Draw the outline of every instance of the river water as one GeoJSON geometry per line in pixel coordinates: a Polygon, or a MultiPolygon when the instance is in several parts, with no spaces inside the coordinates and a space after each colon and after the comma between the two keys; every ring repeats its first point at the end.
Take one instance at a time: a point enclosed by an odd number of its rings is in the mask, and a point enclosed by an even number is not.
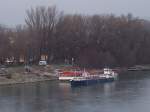
{"type": "Polygon", "coordinates": [[[89,86],[84,87],[86,86],[81,87],[71,88],[69,84],[65,83],[60,83],[56,81],[44,82],[40,83],[28,84],[23,84],[7,86],[1,86],[0,89],[0,112],[149,112],[150,110],[150,72],[130,72],[124,74],[119,77],[118,81],[111,83],[100,84],[89,86]]]}

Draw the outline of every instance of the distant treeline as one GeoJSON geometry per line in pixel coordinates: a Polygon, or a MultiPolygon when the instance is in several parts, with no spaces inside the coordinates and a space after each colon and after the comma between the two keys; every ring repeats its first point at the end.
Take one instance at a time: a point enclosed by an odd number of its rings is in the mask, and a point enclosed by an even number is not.
{"type": "Polygon", "coordinates": [[[73,60],[75,64],[86,67],[93,67],[116,66],[131,66],[137,64],[150,64],[150,22],[145,20],[133,17],[131,14],[119,16],[112,15],[94,15],[66,14],[57,11],[57,7],[38,7],[29,9],[26,13],[25,25],[19,25],[14,28],[8,28],[2,25],[0,27],[0,63],[4,63],[8,59],[12,60],[17,63],[19,62],[20,58],[24,58],[26,62],[37,63],[40,59],[42,55],[47,55],[48,59],[47,58],[48,63],[64,63],[64,60],[73,60]]]}

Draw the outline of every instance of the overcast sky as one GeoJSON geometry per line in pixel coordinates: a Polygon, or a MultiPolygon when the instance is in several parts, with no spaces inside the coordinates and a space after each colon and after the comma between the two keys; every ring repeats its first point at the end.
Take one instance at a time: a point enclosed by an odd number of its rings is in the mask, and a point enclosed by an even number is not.
{"type": "Polygon", "coordinates": [[[10,26],[14,26],[18,24],[23,24],[24,22],[25,15],[25,11],[31,7],[40,6],[49,6],[56,5],[58,9],[58,10],[63,11],[66,13],[73,13],[92,14],[108,14],[113,13],[117,15],[131,13],[135,16],[137,16],[143,18],[149,18],[150,16],[150,0],[0,0],[0,24],[4,24],[10,26]]]}

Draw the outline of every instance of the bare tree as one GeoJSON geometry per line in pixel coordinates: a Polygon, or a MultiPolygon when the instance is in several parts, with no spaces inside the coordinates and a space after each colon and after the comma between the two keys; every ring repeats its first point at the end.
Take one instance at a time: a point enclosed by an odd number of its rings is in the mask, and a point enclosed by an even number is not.
{"type": "Polygon", "coordinates": [[[37,49],[37,53],[36,53],[38,57],[37,59],[39,60],[41,55],[44,54],[48,55],[49,58],[48,58],[50,61],[50,57],[53,55],[52,50],[51,48],[53,43],[52,41],[53,37],[53,33],[55,28],[57,14],[56,7],[38,7],[35,9],[31,8],[30,10],[27,10],[27,18],[25,20],[27,25],[30,30],[30,34],[33,38],[33,42],[31,44],[35,46],[35,49],[37,49]]]}

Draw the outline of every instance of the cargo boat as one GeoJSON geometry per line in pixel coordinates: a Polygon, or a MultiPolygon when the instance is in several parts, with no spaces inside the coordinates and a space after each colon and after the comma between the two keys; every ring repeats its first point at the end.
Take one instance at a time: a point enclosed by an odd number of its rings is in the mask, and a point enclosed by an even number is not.
{"type": "Polygon", "coordinates": [[[104,73],[102,74],[92,75],[91,76],[88,72],[84,71],[81,77],[74,77],[71,81],[70,79],[71,86],[85,86],[93,84],[102,83],[108,82],[112,82],[117,79],[118,74],[110,69],[106,68],[104,68],[104,73]]]}

